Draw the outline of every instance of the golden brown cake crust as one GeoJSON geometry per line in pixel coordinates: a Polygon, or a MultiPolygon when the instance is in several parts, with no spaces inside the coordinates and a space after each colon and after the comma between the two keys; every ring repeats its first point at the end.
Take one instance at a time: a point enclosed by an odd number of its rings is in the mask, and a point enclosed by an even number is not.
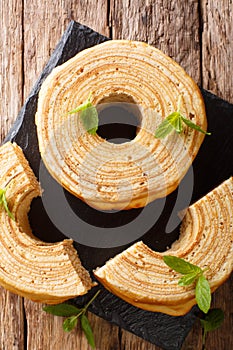
{"type": "Polygon", "coordinates": [[[9,207],[16,220],[12,220],[2,206],[0,206],[0,284],[7,289],[22,296],[35,301],[51,304],[59,303],[76,296],[85,294],[94,285],[92,282],[88,272],[82,266],[76,251],[72,244],[72,240],[65,240],[61,242],[52,244],[43,242],[32,235],[27,215],[33,198],[39,196],[41,192],[40,187],[32,171],[19,146],[8,142],[0,147],[0,189],[6,189],[6,196],[9,207]]]}
{"type": "Polygon", "coordinates": [[[157,127],[164,118],[177,109],[178,98],[182,95],[181,111],[184,115],[205,130],[207,126],[204,104],[200,91],[196,84],[177,63],[157,49],[144,43],[124,40],[112,40],[83,51],[62,65],[54,69],[44,82],[40,90],[36,120],[39,145],[41,156],[50,174],[66,189],[92,206],[100,210],[121,209],[127,209],[144,206],[155,199],[163,197],[174,191],[189,168],[199,149],[204,137],[202,133],[186,127],[181,135],[173,132],[163,140],[156,139],[154,135],[157,127]],[[88,97],[91,92],[94,106],[104,102],[120,101],[136,103],[140,110],[141,125],[135,139],[122,144],[113,144],[96,135],[91,135],[87,133],[77,115],[67,115],[67,113],[83,103],[88,97]]]}
{"type": "Polygon", "coordinates": [[[194,285],[184,287],[177,285],[181,275],[172,270],[166,265],[162,259],[163,255],[173,255],[182,258],[203,269],[208,268],[205,274],[210,284],[212,293],[229,277],[233,269],[233,178],[230,178],[197,202],[188,208],[187,212],[182,222],[181,228],[180,239],[173,243],[170,249],[163,253],[154,252],[142,242],[136,243],[122,253],[110,260],[102,267],[97,269],[94,274],[99,281],[109,290],[131,304],[146,310],[162,312],[172,315],[178,316],[187,313],[196,302],[195,300],[194,285]]]}

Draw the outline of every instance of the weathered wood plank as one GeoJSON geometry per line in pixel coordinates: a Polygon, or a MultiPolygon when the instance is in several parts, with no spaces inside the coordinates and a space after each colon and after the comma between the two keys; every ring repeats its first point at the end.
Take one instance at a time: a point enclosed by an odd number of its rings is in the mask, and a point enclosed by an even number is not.
{"type": "Polygon", "coordinates": [[[136,0],[112,0],[111,16],[112,22],[112,32],[113,38],[120,39],[127,39],[144,41],[149,43],[160,49],[178,62],[193,78],[196,82],[200,83],[201,74],[200,67],[200,50],[198,0],[182,1],[146,0],[148,1],[136,0]]]}
{"type": "Polygon", "coordinates": [[[0,102],[0,140],[2,140],[9,129],[12,123],[15,119],[22,104],[22,5],[21,1],[13,0],[4,0],[0,2],[0,12],[1,16],[0,27],[0,102]]]}
{"type": "Polygon", "coordinates": [[[81,23],[91,27],[95,30],[107,36],[109,35],[107,11],[107,1],[101,0],[85,0],[87,1],[79,0],[78,1],[72,0],[59,0],[55,2],[51,1],[43,0],[38,3],[38,0],[25,0],[24,3],[24,59],[24,79],[25,83],[24,88],[24,98],[28,95],[36,79],[39,75],[50,56],[61,36],[65,30],[70,20],[73,19],[81,23]]]}
{"type": "MultiPolygon", "coordinates": [[[[54,3],[45,0],[41,1],[38,9],[38,1],[24,0],[24,7],[24,96],[26,97],[38,77],[69,22],[72,19],[89,26],[103,34],[108,36],[109,34],[107,11],[107,2],[103,0],[95,1],[95,7],[92,0],[82,1],[64,1],[60,0],[54,3]]],[[[73,331],[69,334],[64,333],[62,329],[62,319],[48,315],[42,311],[42,306],[27,300],[24,301],[27,324],[27,350],[33,349],[42,350],[78,349],[87,350],[92,349],[88,345],[85,337],[79,328],[73,331]]],[[[118,339],[118,327],[111,325],[105,321],[91,314],[90,319],[96,339],[97,348],[105,350],[113,349],[119,349],[120,345],[118,339]]]]}
{"type": "MultiPolygon", "coordinates": [[[[64,332],[62,328],[62,323],[64,319],[61,317],[56,317],[46,314],[42,309],[42,305],[27,301],[25,304],[25,309],[27,317],[28,330],[27,347],[28,350],[34,349],[39,350],[59,350],[63,349],[68,350],[78,349],[87,350],[91,350],[91,348],[88,344],[84,334],[81,330],[80,324],[71,332],[69,333],[64,332]]],[[[118,339],[118,327],[111,325],[107,322],[89,313],[88,318],[92,326],[95,337],[96,345],[96,349],[110,350],[118,350],[120,347],[118,339]]]]}
{"type": "MultiPolygon", "coordinates": [[[[4,138],[10,127],[15,119],[22,104],[22,5],[21,1],[13,0],[2,0],[0,4],[1,21],[0,22],[0,106],[0,143],[4,138]]],[[[1,288],[0,289],[0,349],[5,350],[24,350],[24,320],[22,302],[21,298],[1,288]]]]}
{"type": "Polygon", "coordinates": [[[15,295],[7,291],[0,287],[0,308],[1,312],[0,317],[0,350],[24,350],[24,318],[22,298],[15,295]]]}
{"type": "Polygon", "coordinates": [[[203,77],[203,87],[210,90],[223,98],[233,102],[233,96],[232,92],[233,86],[233,76],[232,72],[233,62],[233,49],[232,45],[233,41],[233,28],[232,24],[233,12],[233,4],[231,0],[223,0],[219,1],[211,0],[206,1],[202,0],[202,6],[201,6],[203,17],[203,27],[202,31],[203,47],[202,53],[203,77]]]}
{"type": "MultiPolygon", "coordinates": [[[[233,103],[233,77],[232,73],[233,61],[233,30],[232,26],[233,4],[231,0],[223,0],[219,1],[209,0],[207,1],[201,0],[202,23],[202,61],[203,83],[203,87],[209,90],[227,100],[233,103]]],[[[226,282],[213,294],[213,306],[223,308],[225,315],[225,319],[222,327],[211,334],[207,339],[207,349],[233,349],[233,343],[232,331],[233,325],[233,301],[232,297],[233,287],[233,277],[226,282]]]]}

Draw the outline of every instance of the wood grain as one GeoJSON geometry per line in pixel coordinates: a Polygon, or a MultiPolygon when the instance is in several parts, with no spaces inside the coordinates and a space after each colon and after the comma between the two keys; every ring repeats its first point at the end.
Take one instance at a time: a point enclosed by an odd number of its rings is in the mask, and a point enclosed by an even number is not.
{"type": "Polygon", "coordinates": [[[112,26],[112,38],[121,39],[141,40],[155,46],[174,59],[191,75],[196,82],[200,83],[201,79],[200,62],[199,17],[197,0],[182,1],[170,0],[172,1],[156,0],[158,1],[150,0],[145,1],[137,0],[112,0],[111,14],[112,26]]]}
{"type": "Polygon", "coordinates": [[[0,350],[24,350],[24,314],[23,309],[22,298],[15,295],[7,291],[0,287],[0,308],[1,312],[0,321],[0,350]]]}
{"type": "MultiPolygon", "coordinates": [[[[0,11],[1,15],[0,28],[0,102],[0,142],[1,142],[11,126],[22,104],[22,88],[23,84],[22,73],[22,5],[21,1],[13,0],[7,1],[0,1],[0,11]]],[[[5,350],[24,350],[24,319],[22,299],[16,295],[12,294],[0,287],[0,349],[5,350]]]]}
{"type": "Polygon", "coordinates": [[[223,98],[233,103],[233,96],[232,92],[233,82],[233,76],[232,72],[233,62],[233,28],[232,24],[233,12],[233,4],[232,0],[223,0],[219,1],[211,0],[206,1],[201,1],[202,21],[203,22],[202,29],[202,38],[203,42],[202,57],[203,87],[209,90],[223,98]]]}
{"type": "MultiPolygon", "coordinates": [[[[46,314],[42,309],[42,305],[27,301],[25,304],[25,309],[27,317],[28,334],[27,341],[27,349],[29,350],[33,349],[40,350],[61,350],[78,349],[91,350],[91,348],[88,344],[83,332],[82,332],[79,324],[73,331],[69,333],[63,332],[62,328],[63,318],[46,314]]],[[[111,325],[107,322],[89,313],[88,318],[92,326],[93,331],[95,335],[96,345],[96,349],[102,350],[103,349],[109,349],[116,350],[120,348],[118,337],[118,327],[111,325]]]]}
{"type": "MultiPolygon", "coordinates": [[[[118,39],[122,38],[145,41],[161,49],[181,64],[196,81],[220,96],[232,102],[233,78],[231,72],[233,64],[232,0],[186,0],[178,2],[174,0],[59,0],[55,2],[44,0],[1,0],[0,5],[1,15],[0,50],[0,133],[0,139],[3,139],[16,117],[20,108],[60,38],[70,19],[74,19],[93,28],[103,34],[118,39]]],[[[91,349],[79,328],[68,334],[62,332],[62,319],[45,314],[42,310],[42,305],[25,300],[24,302],[26,319],[24,324],[24,316],[22,299],[0,288],[0,307],[2,311],[0,318],[0,350],[36,349],[49,350],[91,349]],[[28,335],[24,337],[24,325],[28,335]]],[[[90,319],[96,339],[97,349],[104,350],[158,350],[159,348],[90,314],[90,319]]],[[[233,326],[232,307],[233,277],[213,295],[213,305],[224,309],[226,316],[223,328],[209,335],[207,339],[207,349],[216,350],[228,350],[233,348],[232,330],[233,326]]],[[[193,330],[186,339],[183,350],[201,349],[201,330],[198,320],[193,330]]]]}
{"type": "MultiPolygon", "coordinates": [[[[202,75],[203,87],[211,91],[229,102],[233,102],[233,96],[232,92],[233,86],[233,76],[232,72],[233,64],[233,30],[232,26],[233,6],[232,0],[224,0],[218,1],[210,0],[206,1],[202,0],[200,9],[201,13],[202,45],[202,75]]],[[[233,339],[232,335],[233,321],[233,300],[232,296],[233,290],[233,276],[216,291],[213,296],[213,307],[218,307],[223,309],[225,316],[224,323],[222,327],[211,334],[207,339],[206,345],[207,349],[216,349],[226,350],[233,349],[233,339]]]]}
{"type": "Polygon", "coordinates": [[[23,39],[24,45],[24,99],[28,95],[36,79],[44,67],[61,36],[65,30],[70,20],[74,19],[79,22],[91,27],[95,30],[107,36],[109,35],[107,12],[107,1],[101,0],[94,1],[90,0],[85,1],[81,0],[76,1],[68,0],[67,1],[61,0],[54,1],[40,0],[24,0],[24,18],[23,23],[24,35],[23,39]]]}
{"type": "Polygon", "coordinates": [[[0,29],[1,33],[0,38],[0,117],[0,135],[1,141],[7,132],[22,105],[22,83],[23,85],[22,70],[23,67],[22,62],[22,5],[21,1],[13,0],[7,1],[0,1],[0,15],[1,13],[0,29]]]}

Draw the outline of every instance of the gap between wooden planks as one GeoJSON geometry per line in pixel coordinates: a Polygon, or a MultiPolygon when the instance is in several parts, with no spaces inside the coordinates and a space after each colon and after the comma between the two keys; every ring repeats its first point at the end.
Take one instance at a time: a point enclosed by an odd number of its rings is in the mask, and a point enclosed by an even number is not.
{"type": "MultiPolygon", "coordinates": [[[[195,81],[207,89],[232,102],[233,76],[231,72],[233,65],[233,51],[232,0],[204,1],[185,0],[181,2],[160,0],[107,0],[59,0],[55,2],[43,0],[0,0],[1,17],[0,52],[0,133],[0,139],[3,139],[16,117],[19,110],[70,20],[74,19],[93,28],[101,33],[114,39],[129,39],[145,41],[159,48],[172,57],[185,68],[195,81]]],[[[0,307],[2,311],[0,318],[0,350],[7,350],[51,350],[89,349],[85,338],[78,329],[70,334],[64,334],[61,329],[62,319],[48,315],[41,311],[41,305],[30,302],[1,289],[0,307]]],[[[93,315],[89,315],[97,341],[97,349],[106,350],[154,350],[158,348],[129,333],[122,330],[93,315]]],[[[207,343],[207,349],[229,350],[233,348],[232,325],[232,278],[214,294],[214,305],[225,309],[226,317],[224,326],[209,337],[207,343]]],[[[201,349],[201,334],[198,324],[188,337],[184,345],[184,349],[201,349]]]]}

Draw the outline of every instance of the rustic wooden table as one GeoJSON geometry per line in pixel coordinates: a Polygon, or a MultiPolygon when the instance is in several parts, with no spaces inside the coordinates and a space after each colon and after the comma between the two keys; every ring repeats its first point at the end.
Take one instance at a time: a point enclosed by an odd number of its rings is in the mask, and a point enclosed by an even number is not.
{"type": "MultiPolygon", "coordinates": [[[[1,17],[0,44],[0,139],[2,141],[14,121],[25,99],[48,59],[71,18],[87,25],[107,36],[117,39],[131,39],[145,41],[159,48],[172,57],[185,68],[198,84],[233,103],[233,73],[233,0],[185,0],[181,1],[149,0],[59,0],[55,1],[43,0],[0,0],[1,17]]],[[[86,350],[90,348],[79,329],[65,335],[62,330],[62,319],[45,314],[39,305],[0,289],[0,350],[26,349],[31,350],[86,350]]],[[[122,349],[129,350],[154,350],[158,348],[125,331],[90,314],[90,319],[96,339],[97,349],[104,350],[122,349]]],[[[225,322],[221,329],[209,335],[206,346],[210,350],[233,350],[233,307],[232,296],[233,277],[214,294],[214,306],[223,308],[225,313],[225,322]]],[[[201,331],[198,321],[186,340],[183,349],[201,349],[201,331]]]]}

